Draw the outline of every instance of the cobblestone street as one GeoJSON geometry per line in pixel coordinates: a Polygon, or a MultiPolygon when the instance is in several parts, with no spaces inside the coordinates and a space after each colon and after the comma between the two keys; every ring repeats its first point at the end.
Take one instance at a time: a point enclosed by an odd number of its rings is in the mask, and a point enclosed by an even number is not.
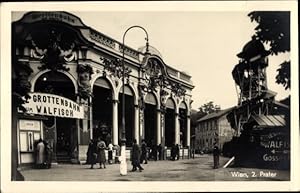
{"type": "Polygon", "coordinates": [[[141,172],[130,172],[131,168],[132,168],[129,161],[127,162],[128,174],[125,176],[120,176],[119,171],[119,165],[117,164],[107,165],[106,169],[99,169],[98,165],[93,169],[89,169],[90,165],[61,164],[55,165],[50,169],[43,169],[39,170],[35,169],[24,169],[21,171],[26,181],[284,181],[290,179],[290,172],[283,170],[256,169],[248,168],[222,168],[229,158],[220,157],[220,163],[221,167],[218,169],[212,169],[213,164],[212,155],[202,155],[196,157],[193,159],[187,159],[175,161],[171,161],[167,160],[163,161],[149,161],[148,164],[142,164],[145,170],[141,172]]]}

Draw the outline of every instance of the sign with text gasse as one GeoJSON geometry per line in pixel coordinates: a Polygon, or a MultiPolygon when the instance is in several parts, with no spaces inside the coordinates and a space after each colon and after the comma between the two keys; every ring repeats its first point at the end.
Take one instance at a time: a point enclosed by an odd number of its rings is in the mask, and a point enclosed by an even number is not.
{"type": "Polygon", "coordinates": [[[28,94],[32,97],[27,101],[29,102],[22,105],[26,108],[27,112],[25,113],[51,116],[69,118],[73,118],[84,119],[84,107],[75,102],[71,100],[64,97],[52,94],[35,92],[28,94]]]}

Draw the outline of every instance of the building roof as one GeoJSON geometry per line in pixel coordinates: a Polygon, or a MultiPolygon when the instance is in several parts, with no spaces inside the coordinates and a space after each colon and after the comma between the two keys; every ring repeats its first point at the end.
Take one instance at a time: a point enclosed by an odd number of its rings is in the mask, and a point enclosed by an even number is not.
{"type": "Polygon", "coordinates": [[[286,125],[285,120],[283,115],[259,115],[261,116],[256,115],[251,117],[257,122],[259,128],[260,127],[282,127],[286,125]]]}
{"type": "Polygon", "coordinates": [[[199,122],[200,122],[208,120],[213,118],[217,118],[222,116],[230,112],[234,107],[230,107],[232,108],[226,108],[228,109],[221,110],[217,112],[211,113],[203,117],[196,121],[199,122]]]}
{"type": "Polygon", "coordinates": [[[289,109],[289,106],[285,104],[278,101],[274,101],[274,104],[281,107],[288,109],[289,109]]]}

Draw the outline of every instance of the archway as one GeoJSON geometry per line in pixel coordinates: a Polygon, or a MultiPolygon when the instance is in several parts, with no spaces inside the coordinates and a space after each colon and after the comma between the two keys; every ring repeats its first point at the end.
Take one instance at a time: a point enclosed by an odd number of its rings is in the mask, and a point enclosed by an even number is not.
{"type": "Polygon", "coordinates": [[[157,128],[157,101],[154,94],[152,93],[147,93],[145,100],[144,118],[144,122],[145,134],[144,138],[146,142],[149,146],[154,145],[156,145],[157,141],[156,142],[157,128]]]}
{"type": "Polygon", "coordinates": [[[187,145],[187,105],[183,102],[182,102],[179,107],[179,115],[180,137],[180,142],[182,146],[186,147],[187,145]]]}
{"type": "MultiPolygon", "coordinates": [[[[132,89],[127,85],[126,84],[124,89],[125,97],[125,128],[126,146],[131,148],[133,140],[134,136],[134,95],[132,89]]],[[[118,135],[120,140],[122,136],[122,106],[123,102],[122,99],[123,87],[121,87],[119,94],[119,98],[118,115],[119,135],[118,135]]]]}
{"type": "Polygon", "coordinates": [[[104,78],[98,78],[95,82],[93,86],[93,97],[92,101],[93,117],[93,139],[95,139],[102,138],[106,143],[107,145],[110,141],[111,143],[112,129],[112,91],[110,83],[104,78]]]}
{"type": "MultiPolygon", "coordinates": [[[[73,153],[75,150],[78,142],[77,135],[76,119],[56,117],[47,116],[47,120],[44,120],[44,139],[53,147],[54,155],[54,159],[57,159],[57,162],[69,162],[71,158],[75,156],[73,153]]],[[[53,94],[65,97],[74,101],[76,101],[75,88],[72,81],[68,76],[61,72],[53,71],[48,71],[40,76],[36,81],[34,87],[34,92],[39,92],[53,94]]]]}
{"type": "Polygon", "coordinates": [[[170,98],[169,98],[166,103],[165,123],[165,146],[170,147],[172,147],[173,143],[175,143],[175,109],[175,105],[174,101],[170,98]]]}

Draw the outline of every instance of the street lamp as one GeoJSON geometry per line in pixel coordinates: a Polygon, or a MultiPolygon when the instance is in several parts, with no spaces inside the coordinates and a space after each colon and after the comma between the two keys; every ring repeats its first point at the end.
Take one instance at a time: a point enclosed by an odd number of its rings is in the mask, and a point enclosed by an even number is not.
{"type": "Polygon", "coordinates": [[[127,171],[126,154],[126,147],[125,122],[125,61],[124,63],[125,58],[124,53],[125,55],[125,37],[128,31],[133,28],[139,28],[143,30],[146,34],[146,39],[145,37],[146,43],[146,53],[148,53],[148,49],[149,45],[148,40],[148,34],[146,30],[143,27],[136,25],[128,28],[125,32],[123,36],[123,40],[122,45],[123,46],[122,53],[122,82],[123,86],[122,91],[122,129],[121,148],[121,154],[120,173],[122,175],[127,175],[127,171]]]}

